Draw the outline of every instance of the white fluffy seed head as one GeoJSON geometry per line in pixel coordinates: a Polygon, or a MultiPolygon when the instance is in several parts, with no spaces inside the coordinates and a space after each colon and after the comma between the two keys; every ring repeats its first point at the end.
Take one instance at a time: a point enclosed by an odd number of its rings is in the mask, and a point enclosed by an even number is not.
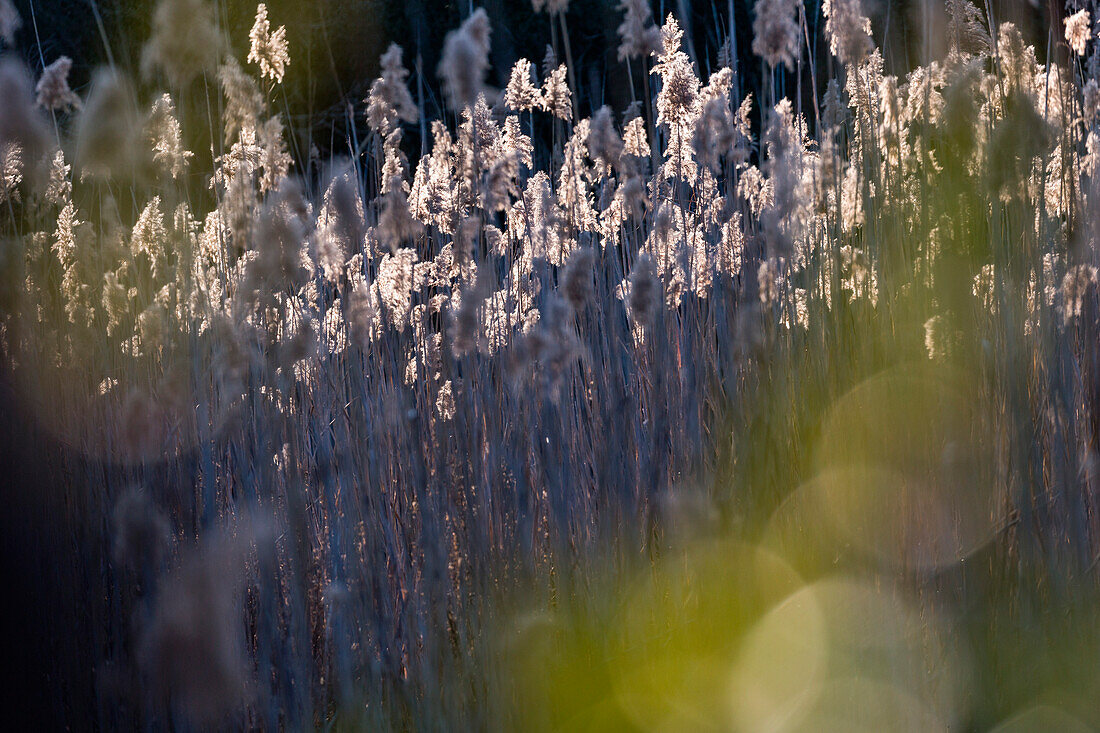
{"type": "Polygon", "coordinates": [[[660,32],[653,22],[649,3],[645,0],[621,0],[619,8],[624,11],[624,18],[618,29],[620,44],[618,48],[618,57],[621,62],[631,58],[646,57],[659,51],[661,43],[660,32]]]}
{"type": "Polygon", "coordinates": [[[136,110],[136,102],[130,82],[117,72],[105,68],[97,71],[93,80],[92,88],[77,124],[77,160],[84,173],[98,176],[117,175],[128,175],[136,161],[135,151],[141,147],[135,143],[140,130],[136,110]]]}
{"type": "Polygon", "coordinates": [[[36,104],[46,110],[67,112],[81,106],[81,99],[69,88],[68,77],[73,62],[68,56],[61,56],[45,68],[36,87],[36,104]]]}
{"type": "Polygon", "coordinates": [[[215,22],[211,6],[204,0],[160,0],[153,17],[152,33],[142,52],[141,69],[143,76],[148,77],[155,72],[162,73],[176,88],[182,88],[198,76],[215,71],[223,44],[222,37],[215,22]]]}
{"type": "Polygon", "coordinates": [[[402,48],[396,44],[391,44],[380,60],[381,74],[372,84],[368,98],[367,120],[370,128],[385,138],[396,128],[398,121],[415,122],[418,118],[418,109],[413,102],[407,86],[408,70],[401,64],[402,48]]]}
{"type": "Polygon", "coordinates": [[[1076,54],[1083,56],[1086,52],[1087,44],[1091,37],[1090,28],[1090,18],[1087,10],[1082,9],[1066,18],[1065,23],[1065,38],[1070,47],[1076,54]]]}
{"type": "Polygon", "coordinates": [[[460,110],[473,104],[482,90],[484,77],[489,65],[488,59],[491,28],[486,12],[480,7],[458,29],[447,34],[444,44],[442,59],[438,67],[438,73],[444,83],[444,91],[451,109],[460,110]]]}
{"type": "Polygon", "coordinates": [[[273,32],[271,30],[266,5],[261,2],[257,7],[255,22],[249,34],[250,50],[247,60],[260,66],[261,74],[265,78],[270,78],[276,83],[281,83],[284,77],[286,66],[290,63],[285,26],[281,26],[273,32]]]}
{"type": "Polygon", "coordinates": [[[824,0],[822,7],[826,20],[825,32],[830,44],[830,50],[842,63],[856,65],[860,64],[873,48],[870,19],[863,15],[860,0],[824,0]]]}
{"type": "Polygon", "coordinates": [[[754,11],[755,15],[753,26],[754,37],[752,47],[753,52],[773,68],[781,63],[789,69],[793,69],[795,60],[800,51],[801,43],[800,30],[795,3],[790,0],[757,0],[754,11]]]}
{"type": "Polygon", "coordinates": [[[505,91],[505,104],[509,109],[517,111],[529,111],[541,107],[542,101],[539,89],[532,83],[532,64],[528,59],[522,58],[517,61],[512,70],[508,86],[505,91]]]}

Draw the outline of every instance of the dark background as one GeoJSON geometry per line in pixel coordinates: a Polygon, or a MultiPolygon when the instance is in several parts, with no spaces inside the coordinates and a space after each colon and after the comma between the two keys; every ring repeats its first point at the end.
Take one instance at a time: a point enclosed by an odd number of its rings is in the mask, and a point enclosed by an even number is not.
{"type": "MultiPolygon", "coordinates": [[[[347,101],[356,105],[355,124],[362,126],[362,100],[378,70],[378,58],[392,41],[402,46],[415,100],[421,87],[428,120],[443,114],[436,71],[445,34],[459,25],[474,7],[485,7],[492,25],[492,65],[487,82],[502,88],[516,59],[525,56],[540,66],[547,44],[556,42],[562,62],[566,58],[556,21],[546,14],[536,14],[526,0],[271,0],[267,3],[272,26],[287,25],[291,59],[284,85],[286,108],[301,147],[308,137],[323,155],[343,148],[349,128],[347,101]]],[[[142,44],[148,36],[156,3],[143,0],[13,0],[24,19],[19,50],[36,71],[62,54],[73,58],[72,87],[84,93],[94,67],[107,63],[103,37],[108,38],[115,61],[138,79],[142,44]]],[[[617,28],[623,18],[617,0],[572,0],[565,18],[574,62],[577,110],[582,119],[604,103],[621,112],[631,99],[626,66],[617,60],[617,28]]],[[[685,28],[685,40],[704,78],[715,66],[718,50],[727,36],[732,9],[741,95],[760,87],[761,65],[751,54],[753,3],[746,0],[649,0],[657,23],[673,11],[685,28]]],[[[927,56],[938,58],[944,53],[944,33],[934,31],[925,42],[920,31],[926,21],[942,28],[944,15],[943,1],[864,0],[864,11],[872,18],[876,42],[883,51],[888,73],[902,75],[927,56]]],[[[243,63],[257,4],[251,0],[218,0],[212,4],[235,54],[243,63]]],[[[1020,26],[1042,60],[1045,56],[1044,10],[1034,8],[1025,0],[1000,0],[992,5],[997,24],[1011,19],[1020,26]]],[[[822,41],[820,4],[811,0],[805,6],[819,77],[833,75],[827,45],[822,41]]],[[[781,93],[796,97],[796,74],[784,71],[778,74],[781,93]]],[[[408,130],[407,142],[419,149],[418,128],[408,130]]],[[[804,66],[803,102],[809,102],[808,72],[804,66]]],[[[636,60],[633,75],[640,94],[642,73],[636,60]]],[[[167,89],[178,99],[198,96],[183,90],[167,89]]],[[[146,81],[145,92],[154,92],[159,80],[146,81]]],[[[1058,0],[1048,0],[1051,12],[1060,13],[1058,0]]]]}
{"type": "MultiPolygon", "coordinates": [[[[323,160],[349,152],[348,139],[366,140],[364,97],[378,72],[378,58],[392,41],[402,46],[414,102],[423,95],[424,120],[406,128],[403,146],[412,160],[430,146],[430,121],[445,115],[436,72],[444,39],[476,7],[485,7],[492,25],[489,86],[504,88],[515,60],[525,56],[540,68],[547,44],[554,44],[561,62],[566,60],[559,20],[533,11],[530,0],[268,0],[271,26],[286,25],[291,61],[274,106],[290,124],[290,153],[303,160],[312,145],[323,160]]],[[[156,3],[151,0],[13,0],[24,19],[18,50],[36,72],[62,54],[74,59],[70,85],[84,95],[95,68],[113,60],[140,81],[141,46],[149,36],[156,3]]],[[[573,59],[574,99],[580,119],[606,104],[619,114],[642,92],[642,63],[636,59],[631,63],[635,89],[632,96],[626,65],[618,61],[619,0],[572,0],[565,18],[573,59]]],[[[649,0],[657,24],[672,11],[685,29],[685,44],[704,80],[716,66],[718,50],[733,27],[738,99],[760,88],[764,69],[751,53],[754,0],[649,0]]],[[[864,11],[872,18],[875,42],[883,52],[887,72],[901,77],[919,63],[945,55],[945,0],[863,0],[864,11]]],[[[190,89],[163,89],[164,79],[141,80],[141,98],[146,104],[158,90],[174,94],[189,148],[196,153],[194,170],[209,170],[222,141],[209,139],[207,98],[216,98],[216,79],[198,79],[190,89]]],[[[1061,41],[1061,0],[1035,0],[1046,5],[1036,9],[1028,0],[995,0],[991,6],[996,24],[1015,21],[1043,61],[1047,48],[1046,27],[1058,28],[1054,41],[1061,41]],[[1053,26],[1045,21],[1053,13],[1053,26]]],[[[243,64],[256,8],[255,0],[209,0],[233,53],[243,64]]],[[[818,80],[831,78],[836,72],[823,35],[824,20],[818,0],[804,0],[812,50],[803,60],[813,59],[818,80]]],[[[810,65],[805,62],[799,71],[777,70],[777,92],[791,98],[814,126],[810,65]]],[[[551,125],[535,126],[536,150],[550,150],[551,125]]],[[[206,191],[205,180],[195,190],[206,191]]]]}

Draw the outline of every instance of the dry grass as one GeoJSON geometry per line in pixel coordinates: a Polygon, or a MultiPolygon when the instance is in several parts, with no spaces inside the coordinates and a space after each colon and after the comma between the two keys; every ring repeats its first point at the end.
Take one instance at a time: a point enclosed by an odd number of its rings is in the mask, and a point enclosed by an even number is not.
{"type": "Polygon", "coordinates": [[[997,725],[1094,726],[1098,530],[1100,151],[1094,2],[1049,33],[1065,64],[1039,64],[1017,29],[963,0],[947,3],[947,52],[900,78],[888,76],[858,0],[832,0],[810,27],[803,5],[759,0],[754,46],[765,82],[749,96],[737,69],[690,57],[673,15],[656,28],[645,3],[626,2],[619,61],[629,72],[638,104],[581,118],[576,85],[552,48],[540,68],[521,59],[505,91],[485,87],[492,19],[476,10],[447,38],[438,72],[450,111],[431,122],[432,149],[412,159],[403,131],[424,118],[423,78],[411,88],[400,47],[388,50],[366,100],[350,100],[364,126],[347,141],[348,157],[317,160],[289,119],[279,82],[295,58],[281,23],[260,4],[243,67],[201,0],[160,0],[139,80],[105,68],[82,97],[67,87],[68,59],[49,64],[37,85],[11,49],[12,9],[0,0],[0,201],[2,341],[6,375],[38,430],[67,447],[51,459],[76,542],[108,549],[69,573],[105,599],[91,620],[101,727],[777,729],[986,729],[997,725]],[[804,44],[830,48],[826,72],[804,44]]]}

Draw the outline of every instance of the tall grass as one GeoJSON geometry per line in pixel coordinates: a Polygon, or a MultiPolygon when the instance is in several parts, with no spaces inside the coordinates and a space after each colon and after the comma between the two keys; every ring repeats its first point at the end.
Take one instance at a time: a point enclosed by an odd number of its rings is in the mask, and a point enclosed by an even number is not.
{"type": "Polygon", "coordinates": [[[296,60],[281,19],[259,5],[243,65],[205,0],[160,0],[137,79],[105,67],[82,96],[68,88],[69,60],[40,58],[38,81],[19,58],[14,7],[0,0],[0,218],[4,373],[37,430],[63,445],[45,468],[65,485],[49,502],[69,517],[67,542],[100,549],[58,575],[101,598],[88,612],[100,727],[312,728],[905,729],[1097,726],[1096,557],[1100,368],[1097,6],[1073,0],[1042,50],[968,0],[950,0],[942,13],[945,54],[891,77],[859,0],[755,3],[752,47],[763,84],[748,90],[728,42],[719,60],[697,57],[672,13],[656,24],[647,3],[624,0],[619,57],[637,102],[619,111],[583,98],[570,69],[566,2],[542,2],[557,41],[541,61],[518,60],[505,90],[486,87],[493,19],[476,9],[447,38],[438,72],[447,112],[428,121],[421,74],[411,89],[404,51],[391,45],[366,100],[348,100],[360,126],[324,160],[292,124],[281,80],[296,60]],[[404,133],[431,126],[431,148],[413,156],[404,133]]]}

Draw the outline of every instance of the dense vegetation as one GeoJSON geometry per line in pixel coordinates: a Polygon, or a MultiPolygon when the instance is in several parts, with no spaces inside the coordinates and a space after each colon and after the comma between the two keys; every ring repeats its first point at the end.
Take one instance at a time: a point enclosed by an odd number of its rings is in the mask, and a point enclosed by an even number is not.
{"type": "Polygon", "coordinates": [[[1100,380],[1100,50],[1092,1],[1025,29],[965,0],[930,5],[898,22],[920,41],[892,52],[856,0],[759,0],[745,17],[673,2],[662,17],[644,0],[595,5],[618,26],[614,40],[576,42],[568,0],[534,0],[532,10],[550,43],[531,60],[501,49],[493,15],[468,5],[454,9],[458,27],[398,19],[440,39],[431,56],[382,43],[376,78],[348,83],[294,46],[294,16],[261,3],[240,28],[222,2],[161,0],[144,22],[96,21],[107,57],[85,86],[69,79],[74,61],[40,42],[48,17],[0,0],[0,343],[6,416],[3,466],[14,466],[5,550],[17,572],[36,572],[31,599],[61,598],[35,647],[54,721],[71,726],[181,728],[920,730],[1097,727],[1100,380]],[[313,76],[335,85],[338,104],[314,108],[313,76]]]}

